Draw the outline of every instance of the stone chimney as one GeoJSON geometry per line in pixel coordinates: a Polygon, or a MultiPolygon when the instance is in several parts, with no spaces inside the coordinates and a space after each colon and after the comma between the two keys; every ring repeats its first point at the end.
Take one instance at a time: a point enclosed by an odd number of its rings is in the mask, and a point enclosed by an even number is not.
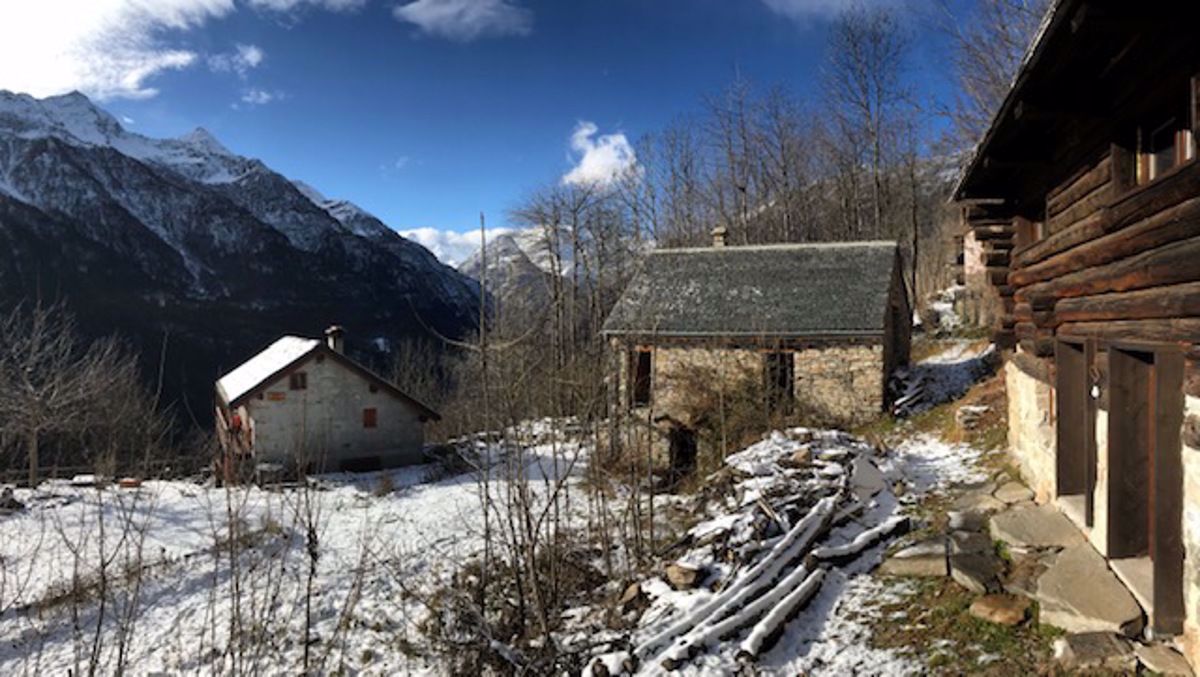
{"type": "Polygon", "coordinates": [[[340,325],[332,325],[324,331],[326,345],[333,351],[340,354],[344,352],[344,339],[345,331],[340,325]]]}
{"type": "Polygon", "coordinates": [[[726,247],[726,237],[727,231],[726,227],[722,225],[719,225],[711,230],[712,239],[712,247],[726,247]]]}

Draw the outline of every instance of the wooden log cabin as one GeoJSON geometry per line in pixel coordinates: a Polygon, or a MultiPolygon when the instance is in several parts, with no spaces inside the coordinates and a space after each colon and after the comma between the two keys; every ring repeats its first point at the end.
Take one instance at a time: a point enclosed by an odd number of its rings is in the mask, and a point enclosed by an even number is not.
{"type": "Polygon", "coordinates": [[[1004,314],[994,326],[997,342],[1014,348],[1004,369],[1009,394],[1009,447],[1040,501],[1054,501],[1072,518],[1140,602],[1155,635],[1178,635],[1192,665],[1200,665],[1200,166],[1195,145],[1200,128],[1200,43],[1195,36],[1200,3],[1134,3],[1123,0],[1060,0],[1054,3],[1006,98],[955,190],[968,229],[986,246],[989,282],[1004,314]]]}

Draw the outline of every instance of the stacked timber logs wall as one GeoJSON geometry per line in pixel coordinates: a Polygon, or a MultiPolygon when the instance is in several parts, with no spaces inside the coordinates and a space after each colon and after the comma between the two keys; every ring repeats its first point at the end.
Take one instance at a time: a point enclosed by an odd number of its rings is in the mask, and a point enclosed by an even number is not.
{"type": "Polygon", "coordinates": [[[984,205],[973,205],[966,208],[964,214],[967,224],[971,231],[971,253],[973,260],[964,264],[964,270],[969,270],[966,281],[969,290],[975,287],[979,269],[982,269],[982,285],[994,291],[994,297],[983,302],[994,306],[994,313],[984,311],[982,318],[996,314],[994,339],[1001,348],[1011,347],[1015,341],[1013,316],[1014,306],[1012,291],[1007,282],[1010,266],[1011,253],[1015,245],[1014,239],[1016,228],[1013,218],[1004,216],[1000,206],[984,205]]]}
{"type": "Polygon", "coordinates": [[[1044,223],[1023,222],[1018,216],[1006,223],[983,208],[971,207],[970,223],[979,238],[992,238],[994,258],[989,258],[989,275],[1011,314],[1001,319],[997,339],[1004,339],[1010,327],[1026,353],[1043,359],[1053,356],[1055,336],[1113,341],[1125,340],[1194,342],[1200,340],[1200,166],[1191,162],[1149,185],[1122,190],[1114,180],[1112,155],[1108,153],[1048,194],[1044,223]],[[1012,254],[1006,260],[1004,247],[1012,254]]]}

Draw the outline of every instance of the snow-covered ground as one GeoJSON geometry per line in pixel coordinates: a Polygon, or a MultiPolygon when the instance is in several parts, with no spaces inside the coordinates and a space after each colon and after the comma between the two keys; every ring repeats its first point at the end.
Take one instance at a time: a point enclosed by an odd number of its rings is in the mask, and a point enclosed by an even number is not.
{"type": "MultiPolygon", "coordinates": [[[[85,672],[96,647],[100,675],[116,672],[119,660],[135,674],[232,671],[295,675],[303,664],[306,590],[309,570],[309,525],[313,523],[319,556],[312,584],[310,662],[320,673],[339,669],[366,674],[437,673],[422,647],[416,625],[425,613],[423,599],[481,545],[483,519],[476,473],[430,481],[433,465],[377,473],[325,475],[310,490],[225,489],[179,481],[149,482],[139,489],[98,489],[50,481],[36,491],[18,490],[16,496],[28,509],[0,519],[0,675],[85,672]],[[234,514],[242,549],[235,572],[229,565],[230,514],[234,514]],[[230,646],[227,640],[234,625],[240,635],[254,638],[254,646],[230,646]],[[97,603],[102,561],[108,589],[103,607],[97,603]],[[124,576],[139,569],[143,576],[124,576]]],[[[536,480],[552,476],[556,459],[562,469],[579,448],[548,444],[531,444],[524,452],[525,475],[536,480]]],[[[494,490],[505,481],[496,471],[494,490]]]]}

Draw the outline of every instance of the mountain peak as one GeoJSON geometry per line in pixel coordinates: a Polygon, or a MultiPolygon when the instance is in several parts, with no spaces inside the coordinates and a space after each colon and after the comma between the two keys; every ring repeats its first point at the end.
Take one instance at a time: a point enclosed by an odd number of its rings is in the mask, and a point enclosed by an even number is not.
{"type": "Polygon", "coordinates": [[[212,152],[227,155],[231,154],[208,130],[200,125],[191,131],[178,137],[179,140],[193,146],[199,147],[212,152]]]}

